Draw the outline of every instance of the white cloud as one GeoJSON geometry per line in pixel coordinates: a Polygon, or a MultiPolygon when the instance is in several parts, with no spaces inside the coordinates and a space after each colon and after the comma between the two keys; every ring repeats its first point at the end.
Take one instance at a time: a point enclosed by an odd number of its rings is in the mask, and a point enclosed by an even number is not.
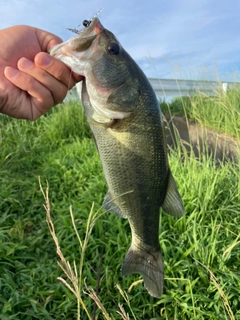
{"type": "Polygon", "coordinates": [[[67,27],[74,28],[81,24],[84,19],[90,18],[103,7],[104,11],[99,16],[104,26],[115,34],[124,47],[141,66],[147,75],[157,74],[171,76],[172,72],[170,65],[178,65],[182,70],[196,69],[204,65],[209,68],[214,68],[218,64],[220,72],[231,70],[240,63],[238,35],[240,27],[239,13],[240,9],[240,2],[232,0],[226,2],[215,0],[203,0],[199,1],[185,0],[174,0],[170,1],[156,0],[142,2],[123,0],[117,3],[110,0],[24,0],[12,0],[6,1],[0,0],[1,12],[0,28],[18,24],[27,24],[48,30],[60,36],[65,40],[73,35],[66,30],[67,27]]]}

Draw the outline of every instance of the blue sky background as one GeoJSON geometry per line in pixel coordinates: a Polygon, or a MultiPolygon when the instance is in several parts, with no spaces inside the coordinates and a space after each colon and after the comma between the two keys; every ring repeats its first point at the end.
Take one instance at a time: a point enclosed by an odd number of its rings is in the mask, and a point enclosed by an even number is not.
{"type": "Polygon", "coordinates": [[[103,7],[104,11],[100,13],[99,18],[104,26],[114,33],[123,46],[137,62],[148,77],[221,80],[226,81],[240,81],[238,69],[240,68],[240,1],[236,0],[223,1],[219,0],[157,0],[139,1],[122,0],[118,1],[108,0],[4,0],[0,0],[0,29],[23,23],[44,29],[56,34],[66,40],[74,35],[65,28],[77,28],[84,19],[89,19],[103,7]]]}

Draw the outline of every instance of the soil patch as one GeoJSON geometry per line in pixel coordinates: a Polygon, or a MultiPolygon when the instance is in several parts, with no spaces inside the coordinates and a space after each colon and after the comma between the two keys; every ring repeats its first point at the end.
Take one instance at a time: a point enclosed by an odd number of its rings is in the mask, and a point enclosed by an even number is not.
{"type": "Polygon", "coordinates": [[[175,148],[180,142],[182,150],[190,154],[192,149],[195,155],[195,156],[199,158],[201,154],[206,153],[204,154],[210,155],[218,162],[222,162],[231,161],[237,163],[239,159],[240,142],[231,137],[223,134],[220,134],[208,128],[202,127],[197,125],[193,122],[189,121],[187,122],[184,117],[176,116],[171,117],[167,114],[165,114],[165,119],[166,137],[167,143],[171,148],[175,148]]]}

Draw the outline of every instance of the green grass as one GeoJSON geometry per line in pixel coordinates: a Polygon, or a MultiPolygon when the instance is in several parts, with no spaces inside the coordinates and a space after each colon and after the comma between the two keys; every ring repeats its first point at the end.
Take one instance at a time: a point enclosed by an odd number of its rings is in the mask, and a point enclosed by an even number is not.
{"type": "Polygon", "coordinates": [[[131,242],[129,222],[111,214],[100,211],[102,201],[107,190],[99,158],[87,124],[84,119],[82,110],[76,103],[72,102],[54,108],[49,114],[32,123],[13,119],[4,116],[0,116],[0,186],[0,319],[78,319],[80,310],[81,319],[89,319],[82,306],[87,309],[90,316],[94,313],[96,319],[107,319],[93,301],[99,298],[99,306],[104,307],[110,319],[129,319],[148,319],[157,320],[214,319],[240,319],[240,196],[239,166],[227,163],[217,167],[212,159],[203,155],[198,161],[193,156],[180,158],[179,150],[172,151],[169,160],[186,208],[186,215],[179,220],[161,212],[159,237],[164,257],[165,275],[165,285],[164,294],[161,300],[154,299],[148,295],[137,275],[122,277],[120,271],[122,261],[131,242]],[[64,258],[60,258],[46,221],[45,201],[39,185],[39,176],[45,196],[48,180],[52,222],[64,258]],[[56,261],[61,261],[62,268],[66,270],[68,260],[74,273],[83,273],[80,279],[70,276],[81,287],[77,297],[62,281],[75,288],[68,278],[69,270],[65,274],[56,261]],[[79,238],[74,230],[72,219],[74,219],[79,238]],[[69,206],[72,206],[72,218],[70,214],[69,206]],[[84,249],[84,239],[88,240],[84,249]]]}
{"type": "Polygon", "coordinates": [[[161,109],[166,112],[170,112],[172,114],[185,116],[189,119],[194,120],[198,124],[202,125],[215,130],[220,133],[228,134],[229,135],[235,137],[240,141],[240,90],[234,87],[225,93],[220,91],[216,92],[216,96],[207,96],[203,95],[188,97],[183,97],[174,99],[171,103],[161,102],[161,109]]]}

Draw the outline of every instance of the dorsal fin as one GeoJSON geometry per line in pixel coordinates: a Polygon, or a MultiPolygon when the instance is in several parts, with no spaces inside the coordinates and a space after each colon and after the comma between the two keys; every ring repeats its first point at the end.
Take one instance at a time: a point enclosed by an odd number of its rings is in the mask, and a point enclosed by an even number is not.
{"type": "Polygon", "coordinates": [[[184,215],[184,208],[181,197],[180,196],[177,188],[176,183],[174,179],[170,170],[169,171],[168,184],[165,198],[163,203],[161,207],[166,213],[173,216],[180,217],[183,215],[184,215]]]}

